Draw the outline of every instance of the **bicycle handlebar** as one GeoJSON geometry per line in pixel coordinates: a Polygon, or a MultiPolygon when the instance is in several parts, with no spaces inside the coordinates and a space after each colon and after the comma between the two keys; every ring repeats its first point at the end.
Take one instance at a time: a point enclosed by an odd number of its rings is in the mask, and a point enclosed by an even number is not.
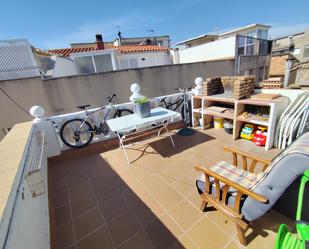
{"type": "Polygon", "coordinates": [[[188,87],[184,88],[175,88],[176,91],[184,92],[185,91],[189,91],[193,88],[191,87],[188,87]]]}
{"type": "Polygon", "coordinates": [[[110,104],[112,102],[117,95],[115,94],[112,95],[105,98],[109,101],[110,104]]]}

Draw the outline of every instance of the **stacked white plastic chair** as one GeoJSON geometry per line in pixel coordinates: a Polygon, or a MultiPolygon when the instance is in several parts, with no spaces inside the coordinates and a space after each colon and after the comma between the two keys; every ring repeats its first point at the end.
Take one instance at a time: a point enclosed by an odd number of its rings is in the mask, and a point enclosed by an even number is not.
{"type": "Polygon", "coordinates": [[[306,91],[298,96],[287,108],[282,114],[277,124],[275,140],[275,145],[277,148],[284,149],[290,144],[304,132],[306,127],[304,126],[308,125],[309,119],[308,121],[309,113],[309,91],[306,91]]]}

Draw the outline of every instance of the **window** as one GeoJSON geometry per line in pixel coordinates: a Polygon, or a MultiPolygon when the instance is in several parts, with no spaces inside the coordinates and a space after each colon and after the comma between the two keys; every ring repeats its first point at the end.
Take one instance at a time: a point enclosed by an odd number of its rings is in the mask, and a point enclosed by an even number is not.
{"type": "Polygon", "coordinates": [[[255,30],[247,32],[247,36],[252,37],[254,37],[255,38],[257,34],[256,31],[257,30],[255,30]]]}
{"type": "Polygon", "coordinates": [[[84,74],[95,73],[95,71],[93,63],[92,56],[81,56],[83,57],[78,57],[74,58],[75,63],[78,74],[84,74]]]}
{"type": "Polygon", "coordinates": [[[113,67],[111,54],[102,54],[100,55],[95,55],[94,58],[96,68],[96,72],[100,72],[113,71],[113,67]]]}
{"type": "Polygon", "coordinates": [[[258,29],[257,34],[257,38],[263,39],[267,39],[268,37],[268,32],[269,31],[265,30],[258,29]]]}
{"type": "Polygon", "coordinates": [[[300,53],[300,48],[294,48],[293,56],[294,55],[299,55],[300,53]]]}
{"type": "Polygon", "coordinates": [[[264,67],[260,67],[259,70],[259,74],[258,79],[259,81],[263,81],[264,79],[264,71],[265,73],[264,67]]]}
{"type": "Polygon", "coordinates": [[[238,55],[253,55],[255,52],[255,43],[256,39],[251,37],[239,36],[238,41],[238,55]]]}
{"type": "Polygon", "coordinates": [[[260,40],[259,45],[259,54],[265,55],[269,53],[270,53],[270,44],[268,40],[260,40]]]}
{"type": "Polygon", "coordinates": [[[122,69],[137,68],[138,68],[138,65],[137,58],[129,58],[127,59],[120,59],[119,61],[121,70],[122,69]]]}
{"type": "Polygon", "coordinates": [[[309,57],[309,44],[307,45],[305,45],[304,48],[303,57],[305,58],[309,57]]]}

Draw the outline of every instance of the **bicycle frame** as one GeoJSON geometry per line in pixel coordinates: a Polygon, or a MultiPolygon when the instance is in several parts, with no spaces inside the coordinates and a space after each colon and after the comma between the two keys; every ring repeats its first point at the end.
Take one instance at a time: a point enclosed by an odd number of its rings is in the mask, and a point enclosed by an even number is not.
{"type": "Polygon", "coordinates": [[[184,99],[182,96],[181,98],[177,100],[174,102],[168,104],[168,102],[167,104],[164,97],[160,102],[163,102],[164,103],[166,108],[169,109],[173,106],[176,105],[176,107],[172,109],[174,110],[172,111],[176,111],[179,107],[179,105],[180,107],[182,103],[183,104],[184,99]]]}

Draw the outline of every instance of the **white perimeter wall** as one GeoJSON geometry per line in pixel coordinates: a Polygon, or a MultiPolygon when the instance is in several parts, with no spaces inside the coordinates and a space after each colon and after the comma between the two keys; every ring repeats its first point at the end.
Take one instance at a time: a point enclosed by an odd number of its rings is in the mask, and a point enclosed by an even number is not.
{"type": "Polygon", "coordinates": [[[224,39],[220,40],[219,40],[204,44],[185,49],[179,51],[179,63],[188,63],[220,59],[234,57],[235,55],[236,36],[235,36],[224,39]]]}
{"type": "MultiPolygon", "coordinates": [[[[172,58],[169,52],[145,52],[141,53],[135,53],[119,54],[118,57],[118,61],[125,59],[128,60],[132,59],[136,59],[137,65],[137,67],[147,67],[163,65],[168,65],[173,64],[172,59],[172,58]],[[144,60],[141,59],[145,58],[144,59],[144,60]]],[[[126,68],[121,68],[121,63],[119,63],[120,67],[120,69],[128,69],[126,68]]]]}

